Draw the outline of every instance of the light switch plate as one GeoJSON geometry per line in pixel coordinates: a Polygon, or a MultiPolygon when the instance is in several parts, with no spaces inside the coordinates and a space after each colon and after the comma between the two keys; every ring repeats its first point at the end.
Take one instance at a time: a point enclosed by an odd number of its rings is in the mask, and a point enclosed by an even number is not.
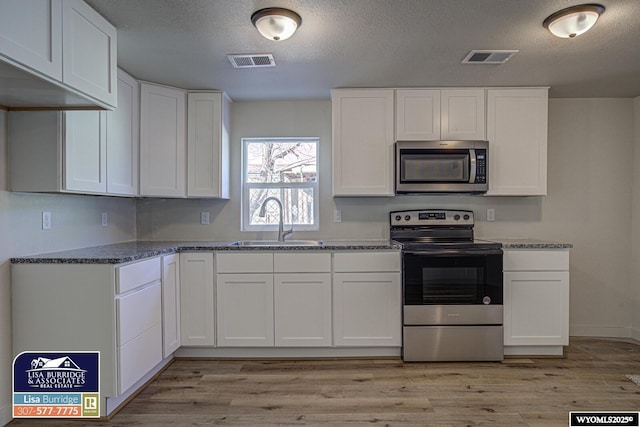
{"type": "Polygon", "coordinates": [[[491,208],[488,208],[487,211],[487,221],[495,221],[495,209],[491,208]]]}
{"type": "Polygon", "coordinates": [[[102,212],[101,217],[101,224],[103,227],[107,227],[108,225],[108,213],[106,212],[102,212]]]}
{"type": "Polygon", "coordinates": [[[338,223],[342,222],[342,211],[340,210],[334,210],[334,214],[333,219],[334,222],[338,223]]]}
{"type": "Polygon", "coordinates": [[[210,223],[210,216],[209,212],[201,212],[200,219],[201,224],[206,225],[210,223]]]}
{"type": "Polygon", "coordinates": [[[52,225],[51,212],[47,211],[43,211],[42,214],[42,228],[43,230],[47,230],[51,229],[52,225]]]}

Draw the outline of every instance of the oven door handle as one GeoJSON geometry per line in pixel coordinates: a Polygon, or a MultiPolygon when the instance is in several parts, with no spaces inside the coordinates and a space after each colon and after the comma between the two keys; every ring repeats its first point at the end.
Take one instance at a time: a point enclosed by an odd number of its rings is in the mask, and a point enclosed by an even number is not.
{"type": "Polygon", "coordinates": [[[421,250],[404,250],[403,254],[407,255],[422,256],[454,256],[454,257],[486,255],[502,255],[503,253],[502,249],[496,249],[451,249],[421,250]]]}

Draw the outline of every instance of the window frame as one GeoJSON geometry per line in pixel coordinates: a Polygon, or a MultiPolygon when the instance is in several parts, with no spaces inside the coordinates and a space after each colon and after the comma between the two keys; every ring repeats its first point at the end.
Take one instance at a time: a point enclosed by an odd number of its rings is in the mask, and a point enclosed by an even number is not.
{"type": "MultiPolygon", "coordinates": [[[[251,218],[249,208],[250,205],[249,200],[251,189],[298,189],[311,188],[313,192],[313,224],[296,224],[292,225],[284,220],[284,227],[286,231],[293,226],[293,231],[319,231],[319,205],[320,201],[319,188],[320,174],[319,167],[320,137],[245,137],[241,139],[242,144],[241,167],[242,171],[241,176],[242,195],[241,200],[241,231],[277,231],[279,224],[264,224],[252,225],[250,222],[251,218]],[[249,183],[247,177],[248,172],[247,161],[247,145],[250,143],[261,143],[273,142],[281,142],[285,143],[298,142],[314,143],[315,147],[316,169],[316,181],[300,182],[292,182],[286,183],[282,182],[274,183],[249,183]]],[[[282,196],[278,198],[282,201],[282,196]]]]}

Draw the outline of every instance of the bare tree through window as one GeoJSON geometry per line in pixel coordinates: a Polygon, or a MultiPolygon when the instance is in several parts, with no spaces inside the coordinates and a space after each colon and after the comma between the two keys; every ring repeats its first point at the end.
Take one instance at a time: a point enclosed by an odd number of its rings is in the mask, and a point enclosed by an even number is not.
{"type": "Polygon", "coordinates": [[[280,218],[277,203],[268,203],[265,217],[260,217],[258,213],[262,204],[267,197],[276,197],[283,203],[284,223],[302,226],[317,226],[317,164],[318,138],[288,138],[284,139],[266,138],[249,138],[244,140],[244,202],[247,222],[244,227],[249,230],[255,226],[261,228],[278,223],[280,218]]]}

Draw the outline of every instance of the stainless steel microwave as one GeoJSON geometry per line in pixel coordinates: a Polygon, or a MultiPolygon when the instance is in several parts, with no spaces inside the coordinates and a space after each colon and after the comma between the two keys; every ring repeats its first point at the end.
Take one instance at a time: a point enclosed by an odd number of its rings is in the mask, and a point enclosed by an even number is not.
{"type": "Polygon", "coordinates": [[[440,193],[485,193],[488,189],[488,141],[398,141],[395,145],[395,194],[440,193]]]}

